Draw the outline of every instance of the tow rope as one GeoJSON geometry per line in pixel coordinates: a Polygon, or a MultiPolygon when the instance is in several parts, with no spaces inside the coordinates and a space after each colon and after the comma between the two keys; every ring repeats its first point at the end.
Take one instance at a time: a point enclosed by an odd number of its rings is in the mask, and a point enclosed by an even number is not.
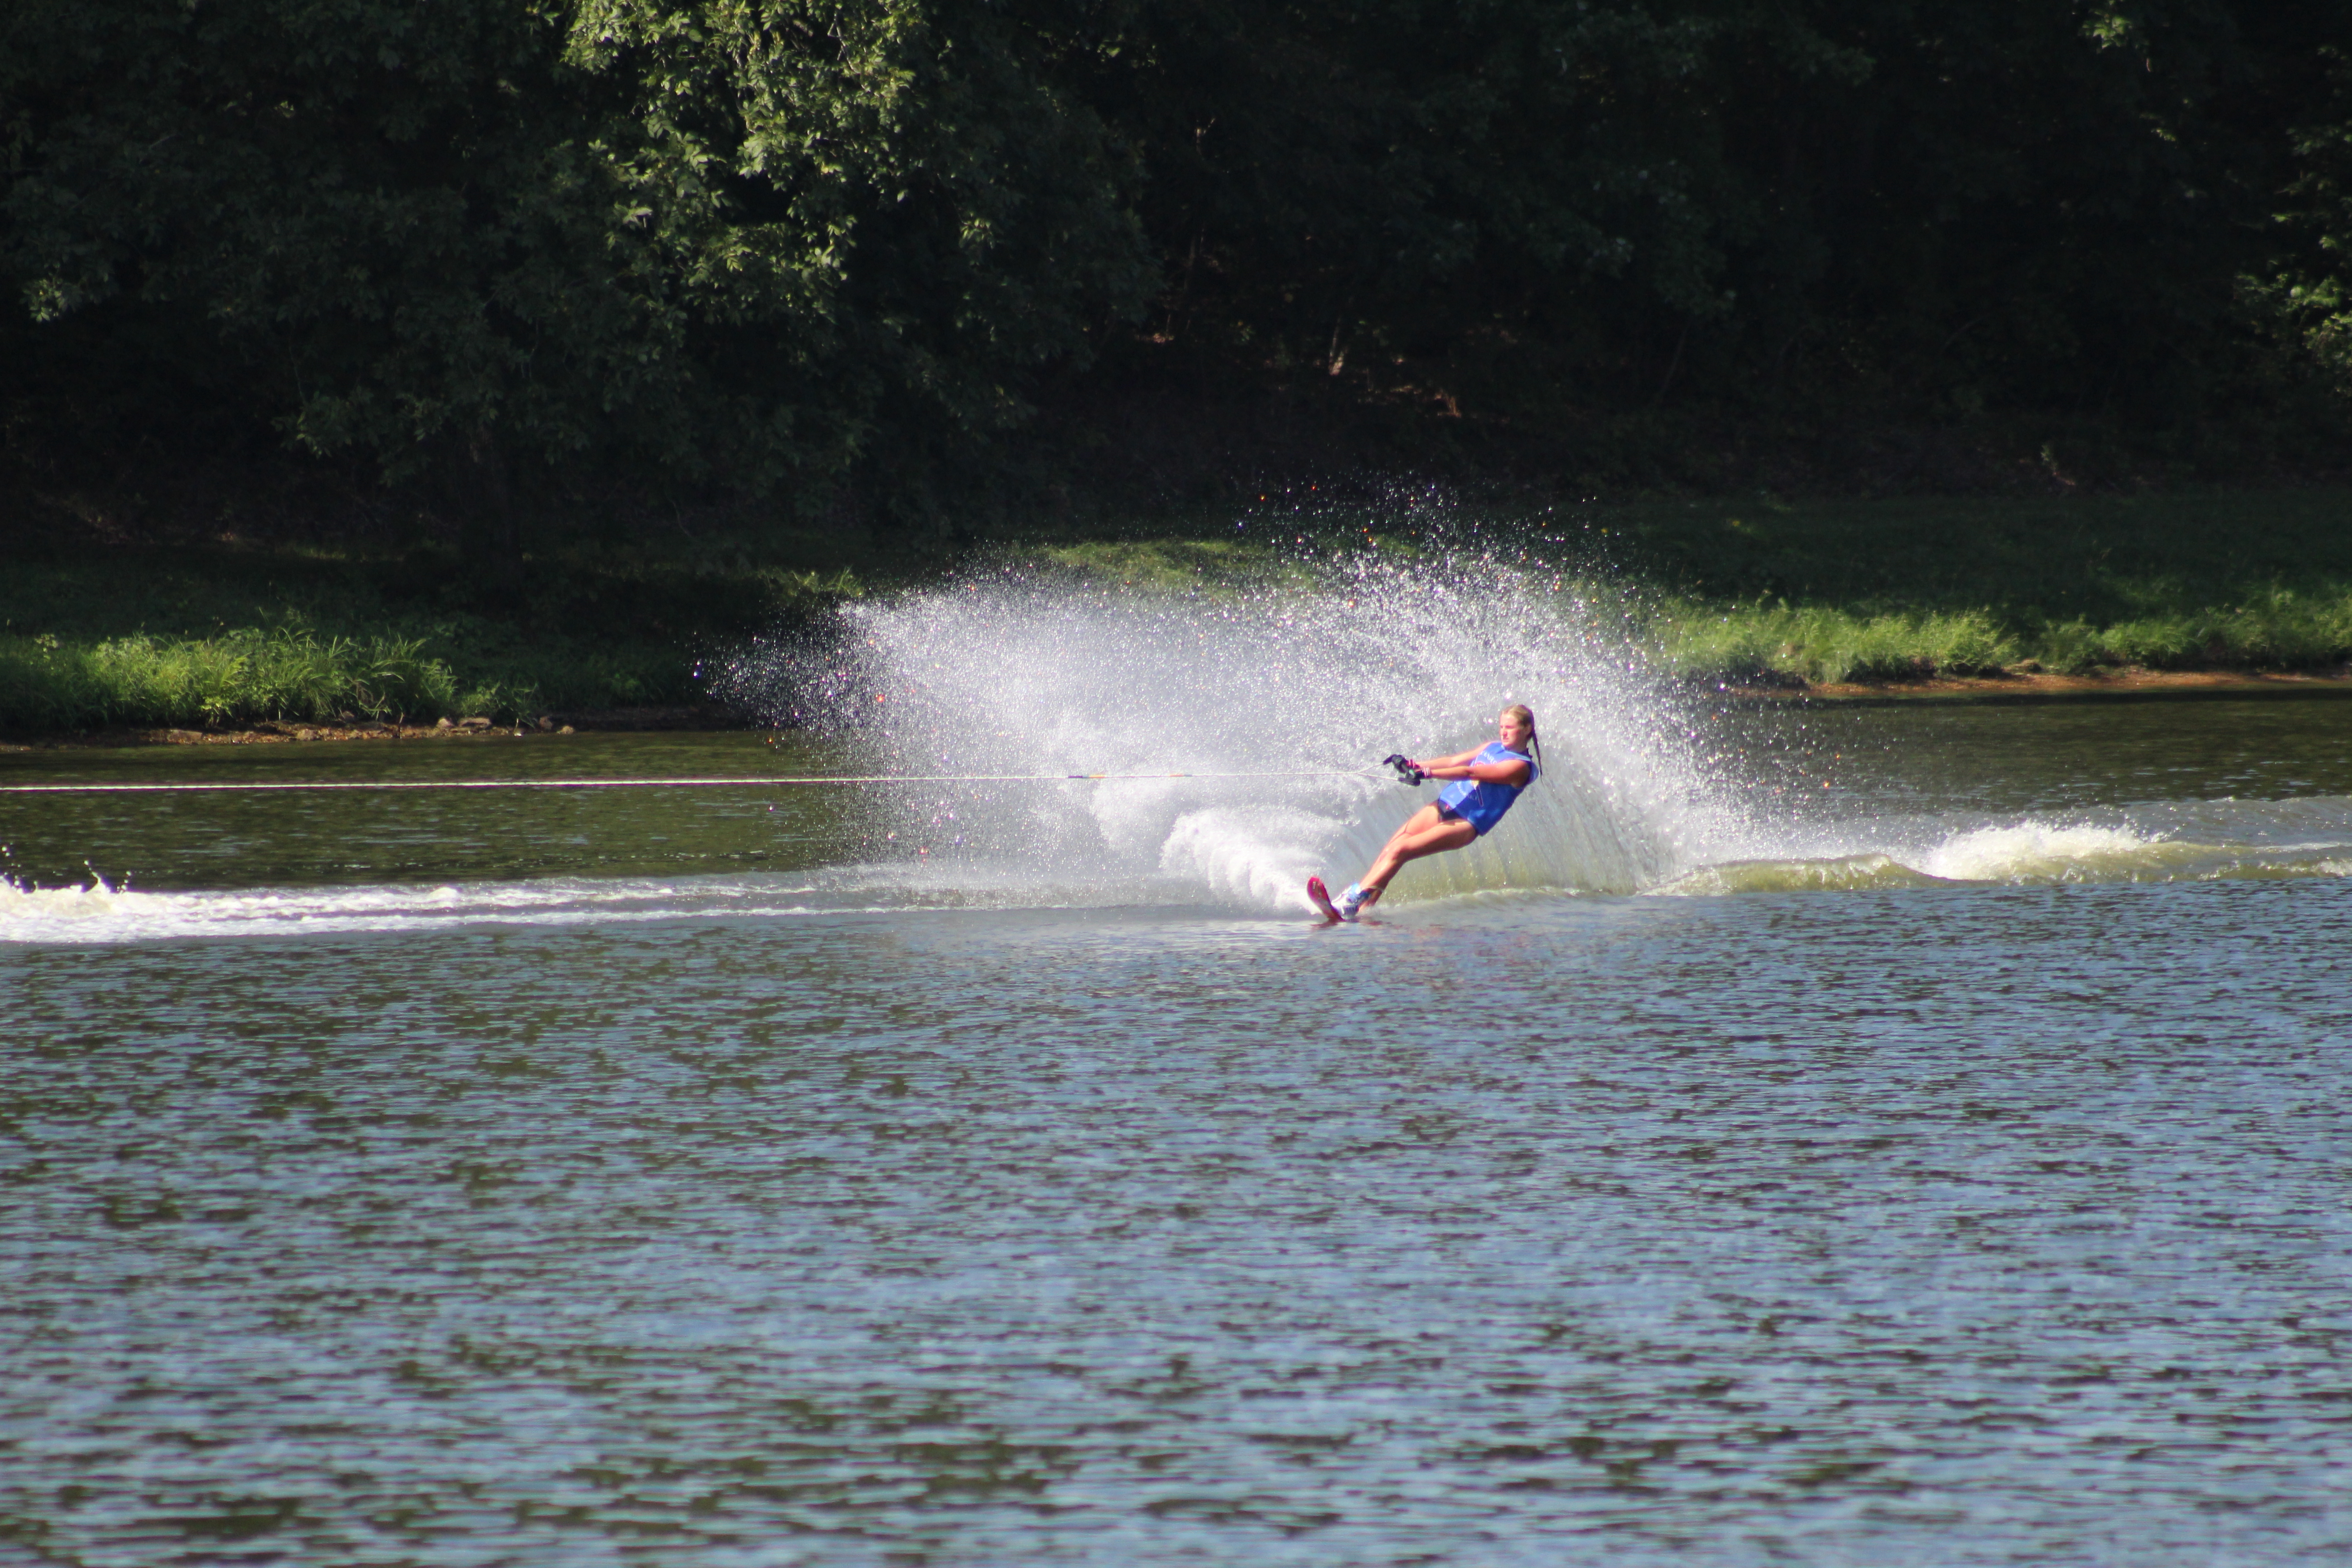
{"type": "Polygon", "coordinates": [[[87,794],[562,789],[760,787],[895,784],[987,784],[1377,777],[1375,770],[1291,770],[1255,772],[1084,773],[1025,775],[837,775],[772,777],[589,778],[425,781],[200,782],[134,784],[48,784],[0,785],[0,794],[80,795],[87,794]]]}

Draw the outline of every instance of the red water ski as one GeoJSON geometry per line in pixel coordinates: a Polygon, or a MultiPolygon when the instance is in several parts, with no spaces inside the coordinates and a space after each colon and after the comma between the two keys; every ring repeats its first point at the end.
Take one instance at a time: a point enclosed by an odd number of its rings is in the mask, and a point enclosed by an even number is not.
{"type": "Polygon", "coordinates": [[[1319,876],[1310,876],[1307,884],[1307,893],[1310,901],[1329,923],[1341,923],[1344,918],[1332,900],[1319,876]]]}

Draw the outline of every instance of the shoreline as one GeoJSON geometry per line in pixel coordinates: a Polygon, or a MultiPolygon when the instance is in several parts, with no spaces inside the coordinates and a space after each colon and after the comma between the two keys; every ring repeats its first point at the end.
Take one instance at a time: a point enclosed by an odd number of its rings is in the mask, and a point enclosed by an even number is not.
{"type": "MultiPolygon", "coordinates": [[[[425,738],[443,715],[462,729],[733,730],[758,726],[715,706],[703,668],[749,646],[827,637],[826,608],[866,595],[930,594],[1005,578],[1069,594],[1142,592],[1170,598],[1332,587],[1374,559],[1444,574],[1461,520],[1365,499],[1324,512],[1268,490],[1266,506],[1130,521],[1072,518],[1049,537],[974,539],[922,557],[877,555],[873,539],[752,534],[652,542],[630,555],[565,547],[538,558],[514,595],[488,594],[456,554],[418,547],[404,553],[226,542],[52,552],[0,572],[0,747],[98,748],[425,738]],[[423,724],[362,722],[404,710],[423,724]]],[[[2076,700],[2333,691],[2352,669],[2352,485],[2336,488],[2035,500],[1929,497],[1797,503],[1751,496],[1473,517],[1486,550],[1520,552],[1585,613],[1625,614],[1612,638],[1685,700],[1863,702],[2076,700]]]]}
{"type": "Polygon", "coordinates": [[[549,712],[520,723],[503,724],[480,717],[416,725],[356,720],[316,722],[278,721],[244,728],[212,730],[158,727],[117,727],[55,734],[0,735],[0,752],[170,746],[266,746],[355,741],[463,741],[488,738],[559,737],[588,732],[761,731],[773,726],[746,723],[731,713],[698,707],[643,707],[549,712]]]}
{"type": "Polygon", "coordinates": [[[2201,692],[2219,696],[2352,692],[2352,664],[2316,670],[2260,671],[2242,669],[2159,670],[2127,666],[2109,673],[2077,674],[2014,670],[1995,675],[1963,677],[1927,676],[1912,679],[1811,683],[1779,688],[1748,688],[1727,685],[1723,689],[1745,696],[1780,700],[1951,700],[1990,698],[2035,699],[2201,692]]]}
{"type": "MultiPolygon", "coordinates": [[[[501,724],[478,717],[425,725],[367,721],[276,722],[239,729],[115,728],[49,735],[0,736],[0,752],[138,748],[152,746],[265,746],[365,741],[456,741],[597,733],[772,731],[777,727],[707,707],[641,707],[547,713],[520,724],[501,724]]],[[[1837,703],[2053,700],[2143,695],[2284,696],[2302,694],[2352,696],[2352,664],[2316,671],[2156,670],[2127,667],[2109,673],[2065,675],[2042,671],[2011,671],[1988,676],[1785,684],[1713,683],[1716,693],[1742,700],[1783,703],[1820,700],[1837,703]]]]}

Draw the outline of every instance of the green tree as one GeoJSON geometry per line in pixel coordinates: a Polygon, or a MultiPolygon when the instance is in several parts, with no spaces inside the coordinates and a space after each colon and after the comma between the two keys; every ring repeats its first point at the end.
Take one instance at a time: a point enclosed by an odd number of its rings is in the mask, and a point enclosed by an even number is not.
{"type": "Polygon", "coordinates": [[[2008,409],[2192,434],[2218,407],[2252,406],[2347,342],[2347,108],[2322,49],[2352,36],[2350,0],[16,0],[0,15],[0,275],[24,306],[0,331],[32,387],[111,387],[152,413],[246,406],[303,450],[358,454],[509,520],[560,470],[822,491],[855,470],[919,508],[924,479],[1017,426],[1041,384],[1082,403],[1102,385],[1076,378],[1111,344],[1118,375],[1173,362],[1243,387],[1330,371],[1323,384],[1558,426],[1685,397],[1738,414],[1808,407],[1832,421],[2008,409]]]}
{"type": "Polygon", "coordinates": [[[754,487],[838,476],[887,421],[969,436],[1017,416],[1024,379],[1047,360],[1087,354],[1091,333],[1145,296],[1152,270],[1123,198],[1131,170],[1094,114],[1054,89],[1056,58],[1086,41],[959,0],[588,0],[575,8],[525,0],[458,0],[425,6],[374,0],[25,0],[12,12],[0,100],[11,155],[0,251],[37,322],[112,310],[128,331],[153,334],[158,313],[201,322],[244,369],[244,388],[304,448],[372,452],[393,479],[436,472],[509,516],[519,503],[509,469],[617,458],[754,487]]]}
{"type": "Polygon", "coordinates": [[[2294,177],[2284,192],[2277,216],[2290,247],[2276,270],[2249,280],[2249,290],[2260,304],[2281,320],[2342,394],[2352,395],[2352,56],[2332,47],[2323,52],[2330,80],[2329,99],[2309,121],[2293,128],[2294,177]]]}
{"type": "Polygon", "coordinates": [[[1171,284],[1163,330],[1263,352],[1284,363],[1330,365],[1347,353],[1430,356],[1469,339],[1506,336],[1612,352],[1596,310],[1663,308],[1697,316],[1722,312],[1731,247],[1756,224],[1755,193],[1741,185],[1725,142],[1726,80],[1755,55],[1798,77],[1853,78],[1868,65],[1788,11],[1734,3],[1651,5],[1637,0],[1378,0],[1243,7],[1209,0],[1177,0],[1139,10],[1136,46],[1114,58],[1097,100],[1146,153],[1145,211],[1171,284]]]}
{"type": "Polygon", "coordinates": [[[2241,393],[2252,362],[2237,279],[2275,250],[2267,215],[2288,174],[2286,129],[2312,100],[2306,61],[2351,19],[2339,0],[2258,8],[2220,0],[1804,0],[1769,6],[1739,0],[1299,0],[1267,7],[1171,0],[1134,13],[1135,47],[1108,60],[1097,101],[1145,153],[1144,212],[1171,284],[1156,335],[1274,368],[1398,362],[1391,378],[1455,389],[1494,409],[1647,405],[1672,390],[1730,405],[1786,407],[1790,400],[1948,415],[1989,405],[2051,409],[2155,426],[2185,422],[2241,393]]]}

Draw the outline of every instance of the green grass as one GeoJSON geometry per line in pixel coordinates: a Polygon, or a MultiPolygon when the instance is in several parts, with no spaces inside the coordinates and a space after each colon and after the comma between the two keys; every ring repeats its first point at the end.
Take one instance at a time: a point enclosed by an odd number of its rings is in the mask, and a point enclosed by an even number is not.
{"type": "Polygon", "coordinates": [[[1680,595],[1652,603],[1639,618],[1653,653],[1675,672],[1697,679],[1752,679],[1771,677],[1814,682],[1988,675],[2029,663],[2056,673],[2077,674],[2129,667],[2158,670],[2310,670],[2352,661],[2352,590],[2273,587],[2218,595],[2221,603],[2158,611],[2106,622],[1986,610],[1890,612],[1769,602],[1727,605],[1680,595]]]}
{"type": "Polygon", "coordinates": [[[685,703],[698,696],[697,660],[863,590],[858,573],[883,586],[927,582],[941,571],[1021,570],[1052,580],[1150,592],[1240,593],[1310,582],[1334,556],[1377,546],[1385,557],[1495,554],[1582,582],[1587,595],[1629,605],[1633,633],[1659,663],[1693,679],[1832,681],[1990,672],[2031,659],[2052,670],[2325,668],[2352,661],[2352,489],[2312,489],[2028,500],[1988,499],[1786,503],[1769,499],[1544,509],[1453,506],[1219,509],[1181,516],[1090,521],[989,540],[961,558],[877,555],[869,542],[798,542],[785,563],[725,540],[618,549],[586,545],[530,561],[517,590],[484,583],[455,559],[425,550],[391,557],[228,549],[132,551],[0,561],[0,732],[51,732],[114,725],[224,725],[353,714],[411,720],[685,703]]]}
{"type": "Polygon", "coordinates": [[[294,552],[163,550],[0,563],[0,732],[28,734],[120,726],[233,727],[266,721],[329,721],[342,715],[417,721],[478,715],[505,721],[538,712],[689,703],[698,698],[697,660],[730,641],[857,589],[854,577],[765,567],[743,559],[585,554],[529,563],[520,591],[488,586],[454,559],[426,552],[385,559],[294,552]]]}
{"type": "Polygon", "coordinates": [[[996,546],[977,552],[979,562],[1026,570],[1038,576],[1105,586],[1136,587],[1164,592],[1241,591],[1277,584],[1303,585],[1312,581],[1314,569],[1302,559],[1265,546],[1219,538],[1087,541],[1071,543],[996,546]]]}
{"type": "Polygon", "coordinates": [[[1928,674],[1979,675],[1999,669],[2021,657],[2016,638],[1981,612],[1860,615],[1826,607],[1790,608],[1780,605],[1723,607],[1685,601],[1671,603],[1642,618],[1648,643],[1667,668],[1688,678],[1750,680],[1774,675],[1811,682],[1908,679],[1928,674]]]}
{"type": "Polygon", "coordinates": [[[1100,584],[1213,591],[1301,575],[1304,555],[1363,548],[1368,530],[1390,555],[1495,554],[1559,571],[1585,599],[1627,603],[1637,638],[1659,663],[1691,679],[1821,682],[1989,674],[2028,661],[2063,674],[2133,666],[2158,669],[2305,669],[2352,661],[2352,490],[2313,489],[2096,498],[1911,500],[1789,503],[1769,498],[1516,510],[1453,506],[1437,516],[1359,509],[1248,518],[1252,536],[1276,535],[1277,545],[1239,543],[1232,515],[1169,520],[1121,540],[1034,544],[1014,552],[1042,571],[1100,584]]]}
{"type": "Polygon", "coordinates": [[[2299,669],[2341,665],[2352,658],[2352,494],[2338,489],[2028,501],[1988,500],[1790,504],[1766,500],[1608,509],[1580,521],[1571,541],[1657,586],[1645,619],[1660,658],[1696,677],[1780,676],[1815,681],[1986,673],[2027,660],[2068,674],[2130,665],[2157,669],[2299,669]]]}
{"type": "Polygon", "coordinates": [[[64,644],[54,634],[0,638],[0,712],[16,727],[33,731],[110,724],[212,724],[264,719],[320,720],[347,711],[374,719],[440,716],[465,706],[448,665],[423,656],[417,639],[321,640],[308,631],[241,628],[213,639],[159,638],[140,633],[94,643],[64,644]]]}

